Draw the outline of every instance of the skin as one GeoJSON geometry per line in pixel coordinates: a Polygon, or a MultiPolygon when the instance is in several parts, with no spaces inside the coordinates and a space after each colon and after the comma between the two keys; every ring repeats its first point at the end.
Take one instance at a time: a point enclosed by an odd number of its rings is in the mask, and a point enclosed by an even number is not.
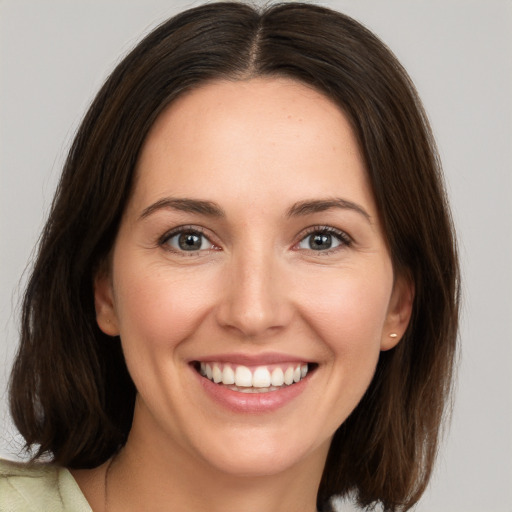
{"type": "MultiPolygon", "coordinates": [[[[402,337],[410,317],[413,291],[407,279],[395,276],[356,138],[344,113],[327,98],[304,85],[287,79],[254,79],[239,82],[215,82],[192,91],[173,103],[157,120],[144,144],[138,164],[134,189],[126,209],[112,253],[110,269],[96,276],[95,296],[98,325],[107,335],[120,335],[127,363],[138,392],[133,425],[128,441],[111,466],[108,481],[108,510],[195,511],[314,511],[316,495],[332,434],[358,403],[370,383],[381,351],[391,349],[402,337]],[[189,363],[223,353],[250,354],[284,353],[317,364],[301,394],[275,411],[249,415],[218,406],[204,390],[189,363]],[[223,216],[153,206],[166,198],[210,201],[223,211],[223,216]],[[200,251],[180,251],[176,237],[164,240],[166,233],[181,226],[201,231],[205,237],[200,251]],[[313,250],[310,244],[312,231],[321,232],[327,227],[343,232],[340,240],[333,235],[330,250],[313,250]],[[290,212],[298,202],[345,200],[345,207],[313,208],[290,212]]],[[[106,465],[94,470],[73,472],[94,510],[104,510],[106,465]]]]}

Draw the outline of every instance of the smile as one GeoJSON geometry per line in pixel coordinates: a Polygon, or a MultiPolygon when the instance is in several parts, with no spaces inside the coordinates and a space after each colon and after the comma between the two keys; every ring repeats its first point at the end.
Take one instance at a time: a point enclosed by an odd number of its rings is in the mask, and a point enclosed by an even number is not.
{"type": "Polygon", "coordinates": [[[231,390],[246,393],[263,393],[277,391],[286,387],[297,383],[304,379],[308,374],[311,366],[306,363],[286,363],[256,366],[252,367],[218,362],[202,362],[196,364],[196,370],[204,377],[213,383],[227,387],[231,390]]]}
{"type": "Polygon", "coordinates": [[[190,366],[206,396],[224,409],[239,414],[264,414],[276,411],[295,400],[305,392],[317,371],[319,364],[280,354],[262,354],[255,356],[236,354],[224,354],[201,360],[190,361],[190,366]]]}

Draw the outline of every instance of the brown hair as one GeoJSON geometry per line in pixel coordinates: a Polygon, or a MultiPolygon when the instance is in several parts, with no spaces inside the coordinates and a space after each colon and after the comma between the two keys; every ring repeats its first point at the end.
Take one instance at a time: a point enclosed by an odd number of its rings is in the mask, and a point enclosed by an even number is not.
{"type": "Polygon", "coordinates": [[[112,247],[128,197],[140,148],[152,124],[165,107],[183,92],[214,79],[242,80],[258,76],[286,76],[313,86],[337,103],[350,118],[362,150],[396,273],[405,271],[416,285],[412,319],[403,340],[392,351],[382,352],[372,384],[353,413],[335,433],[318,494],[319,507],[324,506],[332,495],[354,493],[361,506],[381,504],[386,511],[407,510],[419,499],[430,477],[437,448],[441,422],[451,387],[458,314],[458,267],[453,231],[440,173],[440,166],[428,123],[412,83],[392,53],[372,33],[347,16],[319,6],[291,3],[272,6],[260,12],[247,5],[227,2],[204,5],[179,14],[150,33],[114,70],[90,107],[72,145],[40,243],[37,259],[24,297],[20,348],[13,368],[10,391],[12,416],[28,447],[37,445],[37,456],[48,452],[56,463],[73,468],[95,467],[107,459],[124,444],[130,429],[136,391],[125,366],[120,344],[102,333],[96,325],[92,285],[93,275],[112,247]]]}

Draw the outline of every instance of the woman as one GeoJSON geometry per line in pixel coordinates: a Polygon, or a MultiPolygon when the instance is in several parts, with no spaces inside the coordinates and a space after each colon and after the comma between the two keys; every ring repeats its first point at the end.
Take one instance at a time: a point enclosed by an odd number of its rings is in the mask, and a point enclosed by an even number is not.
{"type": "Polygon", "coordinates": [[[353,494],[360,506],[381,504],[385,510],[409,510],[420,498],[432,470],[443,409],[450,389],[458,313],[458,271],[454,239],[434,145],[424,113],[408,77],[388,49],[363,27],[341,14],[312,5],[281,4],[259,12],[239,3],[216,3],[184,12],[150,33],[118,66],[95,99],[71,148],[25,296],[21,345],[11,379],[11,408],[16,425],[38,457],[49,454],[54,464],[23,467],[3,464],[0,504],[12,511],[27,505],[40,510],[276,510],[302,512],[327,509],[332,496],[353,494]]]}

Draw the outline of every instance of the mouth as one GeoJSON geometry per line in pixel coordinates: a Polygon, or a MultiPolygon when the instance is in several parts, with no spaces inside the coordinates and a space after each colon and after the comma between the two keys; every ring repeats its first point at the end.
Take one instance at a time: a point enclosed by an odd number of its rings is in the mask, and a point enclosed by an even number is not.
{"type": "Polygon", "coordinates": [[[317,367],[317,363],[307,362],[294,362],[248,366],[216,361],[193,361],[192,366],[200,376],[221,387],[241,393],[266,393],[278,391],[293,386],[307,378],[317,367]]]}

